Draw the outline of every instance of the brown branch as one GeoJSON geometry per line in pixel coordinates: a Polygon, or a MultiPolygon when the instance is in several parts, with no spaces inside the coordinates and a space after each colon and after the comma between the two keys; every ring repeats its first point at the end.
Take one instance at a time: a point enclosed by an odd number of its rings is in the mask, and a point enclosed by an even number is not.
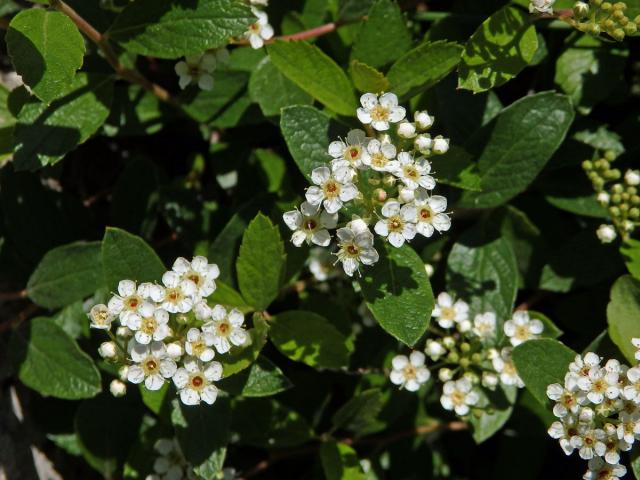
{"type": "Polygon", "coordinates": [[[118,76],[132,83],[138,84],[164,102],[178,107],[178,104],[168,91],[162,87],[152,82],[135,70],[129,69],[121,64],[106,35],[99,32],[72,8],[62,0],[49,0],[51,6],[69,17],[74,23],[90,40],[96,44],[103,53],[105,58],[115,71],[118,76]]]}
{"type": "MultiPolygon", "coordinates": [[[[437,422],[419,426],[414,428],[386,435],[358,438],[344,438],[336,440],[341,443],[351,446],[362,445],[374,445],[379,448],[386,446],[390,444],[406,438],[433,433],[437,431],[458,431],[465,430],[469,427],[465,422],[459,421],[453,421],[448,423],[441,423],[437,422]]],[[[256,476],[262,473],[278,462],[288,459],[306,455],[315,454],[319,448],[319,445],[310,445],[294,450],[279,452],[274,452],[269,459],[263,460],[259,462],[243,474],[238,480],[245,480],[256,476]]]]}
{"type": "MultiPolygon", "coordinates": [[[[265,41],[265,44],[270,44],[280,40],[285,41],[304,40],[322,36],[333,32],[338,28],[349,23],[355,23],[353,22],[332,22],[307,30],[287,35],[277,36],[265,41]]],[[[248,45],[249,43],[248,39],[241,39],[234,42],[237,45],[248,45]]],[[[365,19],[366,17],[358,20],[359,21],[365,19]]]]}
{"type": "Polygon", "coordinates": [[[7,321],[1,324],[0,325],[0,333],[2,333],[16,327],[21,323],[29,318],[40,309],[36,304],[29,304],[11,321],[7,321]]]}
{"type": "Polygon", "coordinates": [[[27,296],[27,292],[26,290],[27,289],[15,292],[0,292],[0,302],[5,301],[12,301],[25,299],[27,296]]]}
{"type": "Polygon", "coordinates": [[[520,304],[514,309],[517,311],[523,311],[530,310],[534,306],[549,296],[551,292],[543,291],[536,292],[530,297],[520,304]]]}
{"type": "Polygon", "coordinates": [[[7,30],[9,26],[10,22],[8,19],[4,18],[0,18],[0,29],[2,29],[7,30]]]}

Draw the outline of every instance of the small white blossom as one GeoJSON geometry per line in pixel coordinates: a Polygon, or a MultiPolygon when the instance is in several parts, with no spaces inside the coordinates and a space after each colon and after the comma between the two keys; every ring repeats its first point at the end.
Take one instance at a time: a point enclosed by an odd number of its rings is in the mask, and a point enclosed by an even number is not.
{"type": "Polygon", "coordinates": [[[113,321],[115,317],[106,305],[102,304],[97,304],[92,307],[89,313],[89,317],[91,321],[90,327],[93,328],[105,330],[109,330],[113,321]]]}
{"type": "Polygon", "coordinates": [[[640,404],[640,367],[636,366],[627,370],[626,375],[628,380],[628,384],[623,388],[623,397],[627,400],[632,401],[637,404],[640,404]]]}
{"type": "Polygon", "coordinates": [[[547,397],[556,403],[553,409],[554,415],[559,418],[576,415],[579,413],[581,406],[586,402],[586,394],[581,391],[568,389],[559,384],[555,383],[548,386],[546,391],[547,397]]]}
{"type": "Polygon", "coordinates": [[[608,205],[610,202],[610,195],[606,192],[599,192],[597,196],[597,201],[602,204],[604,205],[608,205]]]}
{"type": "Polygon", "coordinates": [[[636,348],[635,359],[640,361],[640,338],[632,338],[631,342],[634,347],[636,348]]]}
{"type": "Polygon", "coordinates": [[[512,359],[511,353],[512,353],[510,348],[503,348],[499,353],[492,358],[492,364],[495,371],[499,373],[500,381],[503,385],[510,386],[516,386],[519,388],[523,388],[524,384],[518,374],[512,359]]]}
{"type": "Polygon", "coordinates": [[[135,384],[145,383],[145,387],[149,390],[159,390],[165,382],[165,379],[171,378],[176,371],[177,367],[176,363],[170,358],[168,358],[165,345],[161,342],[154,341],[147,345],[140,344],[132,340],[128,345],[129,355],[135,364],[130,366],[127,375],[128,381],[135,384]]]}
{"type": "Polygon", "coordinates": [[[404,121],[398,125],[397,130],[398,135],[402,138],[409,139],[414,138],[417,134],[415,124],[404,121]]]}
{"type": "Polygon", "coordinates": [[[309,255],[308,267],[314,278],[319,282],[323,282],[337,275],[339,271],[334,265],[332,254],[325,249],[321,248],[312,248],[309,255]]]}
{"type": "Polygon", "coordinates": [[[375,232],[381,236],[387,238],[390,244],[398,248],[402,246],[405,242],[414,239],[417,232],[415,220],[416,220],[416,209],[414,205],[410,204],[401,205],[398,201],[392,200],[388,200],[383,206],[381,210],[383,216],[386,217],[377,222],[374,228],[375,232]]]}
{"type": "Polygon", "coordinates": [[[425,365],[425,355],[421,352],[415,351],[410,354],[409,358],[403,355],[399,355],[393,358],[392,363],[392,370],[390,374],[390,379],[392,383],[399,386],[409,391],[417,391],[420,387],[420,385],[428,381],[430,377],[430,372],[425,365]]]}
{"type": "Polygon", "coordinates": [[[618,478],[621,478],[626,475],[627,471],[626,467],[620,464],[612,465],[607,464],[600,457],[593,457],[588,464],[588,470],[583,477],[584,480],[614,480],[618,478]]]}
{"type": "Polygon", "coordinates": [[[604,441],[606,448],[606,452],[604,456],[605,461],[610,465],[614,465],[620,463],[620,451],[629,451],[633,446],[622,439],[619,439],[617,433],[617,427],[610,423],[608,423],[603,426],[606,436],[604,441]]]}
{"type": "Polygon", "coordinates": [[[484,340],[493,339],[496,333],[496,317],[495,313],[491,312],[486,312],[481,314],[477,314],[474,319],[473,326],[473,333],[480,338],[484,340]]]}
{"type": "Polygon", "coordinates": [[[604,430],[600,429],[592,428],[579,427],[579,435],[572,437],[570,441],[572,446],[577,449],[580,457],[585,460],[589,460],[595,457],[600,457],[604,455],[606,451],[606,445],[603,443],[606,436],[604,430]]]}
{"type": "Polygon", "coordinates": [[[449,381],[444,384],[443,389],[443,394],[440,400],[443,407],[447,410],[454,411],[457,415],[462,416],[469,414],[471,407],[477,404],[479,400],[479,396],[477,392],[473,390],[473,386],[471,382],[468,378],[462,378],[456,381],[449,381]]]}
{"type": "Polygon", "coordinates": [[[455,323],[458,323],[468,319],[469,313],[469,308],[468,304],[461,300],[454,301],[452,297],[447,292],[443,292],[438,295],[436,304],[432,313],[432,316],[437,319],[437,323],[443,328],[447,329],[453,327],[455,323]]]}
{"type": "Polygon", "coordinates": [[[196,405],[203,401],[208,404],[213,404],[217,398],[218,390],[212,382],[222,379],[223,370],[222,365],[218,362],[210,362],[205,365],[197,359],[192,357],[187,357],[184,362],[184,367],[176,370],[173,376],[173,381],[178,390],[182,402],[186,405],[196,405]]]}
{"type": "Polygon", "coordinates": [[[433,146],[433,140],[429,134],[419,134],[414,141],[414,145],[415,149],[421,153],[426,155],[430,154],[433,146]]]}
{"type": "Polygon", "coordinates": [[[127,326],[128,319],[138,317],[138,312],[144,302],[144,298],[143,294],[144,288],[142,285],[136,287],[136,283],[130,280],[121,280],[118,285],[118,295],[114,295],[108,302],[108,309],[112,315],[118,315],[123,326],[127,326]]]}
{"type": "Polygon", "coordinates": [[[636,439],[640,438],[640,414],[636,410],[634,413],[620,412],[619,418],[620,422],[617,427],[618,438],[630,444],[634,443],[636,439]]]}
{"type": "Polygon", "coordinates": [[[338,140],[333,142],[329,145],[328,152],[333,159],[332,163],[334,167],[349,166],[352,168],[360,168],[365,163],[369,156],[367,148],[368,144],[372,139],[368,138],[363,130],[355,129],[348,132],[346,140],[338,140]]]}
{"type": "Polygon", "coordinates": [[[340,169],[332,173],[328,167],[318,167],[313,170],[311,176],[312,180],[315,185],[308,188],[306,192],[306,199],[310,204],[315,205],[323,204],[328,214],[337,213],[342,207],[344,203],[353,200],[358,194],[358,190],[351,181],[350,169],[340,169]]]}
{"type": "Polygon", "coordinates": [[[249,338],[247,332],[243,329],[244,316],[238,309],[234,309],[229,312],[221,305],[217,305],[213,308],[212,317],[212,321],[208,322],[202,326],[202,331],[213,336],[213,345],[220,354],[230,351],[232,345],[237,346],[242,346],[246,344],[249,338]]]}
{"type": "Polygon", "coordinates": [[[193,83],[198,85],[199,88],[206,91],[212,90],[214,83],[213,74],[220,58],[221,61],[226,55],[228,58],[228,52],[225,48],[219,51],[227,53],[208,52],[201,54],[188,56],[182,61],[178,62],[175,66],[175,71],[179,78],[179,85],[181,89],[185,89],[189,85],[193,83]]]}
{"type": "Polygon", "coordinates": [[[417,111],[414,115],[414,119],[416,124],[418,128],[422,130],[426,130],[430,128],[434,123],[434,117],[430,115],[427,111],[417,111]]]}
{"type": "Polygon", "coordinates": [[[149,344],[152,340],[159,341],[163,340],[172,333],[168,325],[169,320],[169,316],[168,312],[148,302],[145,302],[139,311],[139,315],[129,320],[129,328],[136,333],[134,335],[137,342],[141,344],[149,344]]]}
{"type": "Polygon", "coordinates": [[[209,362],[215,357],[215,351],[211,348],[214,343],[214,337],[212,333],[207,331],[201,330],[197,328],[190,328],[187,333],[185,345],[185,350],[188,355],[195,357],[204,362],[209,362]]]}
{"type": "Polygon", "coordinates": [[[209,264],[207,258],[203,256],[196,256],[190,261],[182,257],[176,258],[171,270],[179,275],[181,284],[184,285],[183,290],[193,296],[194,302],[201,298],[210,296],[215,291],[216,287],[215,281],[221,273],[217,264],[209,264]]]}
{"type": "Polygon", "coordinates": [[[512,319],[504,323],[504,331],[513,346],[516,346],[528,340],[535,339],[544,331],[544,325],[539,319],[530,319],[528,312],[524,311],[517,311],[513,313],[512,319]]]}
{"type": "Polygon", "coordinates": [[[618,386],[618,373],[608,372],[603,368],[592,368],[587,377],[580,377],[577,382],[578,387],[587,394],[587,398],[594,404],[601,404],[605,397],[612,399],[617,398],[620,392],[618,386]]]}
{"type": "Polygon", "coordinates": [[[259,49],[263,47],[265,40],[269,40],[273,37],[274,33],[273,27],[269,23],[268,15],[264,12],[253,7],[252,8],[252,13],[259,19],[255,23],[251,25],[245,34],[245,38],[248,38],[250,44],[253,49],[259,49]]]}
{"type": "Polygon", "coordinates": [[[555,2],[555,0],[531,0],[530,2],[529,9],[530,13],[542,13],[553,14],[553,5],[555,2]]]}
{"type": "Polygon", "coordinates": [[[100,356],[106,359],[114,359],[117,355],[117,347],[114,341],[107,342],[103,342],[98,349],[98,352],[100,356]]]}
{"type": "Polygon", "coordinates": [[[382,131],[389,130],[389,123],[397,123],[403,120],[406,115],[406,111],[404,107],[398,106],[398,99],[396,95],[392,93],[385,93],[379,97],[372,93],[367,93],[361,96],[360,100],[362,107],[358,108],[357,113],[358,118],[362,123],[366,125],[370,124],[375,130],[382,131]]]}
{"type": "Polygon", "coordinates": [[[110,384],[109,389],[111,394],[115,397],[120,397],[125,395],[126,393],[126,384],[121,381],[122,380],[115,379],[110,382],[110,384]]]}
{"type": "Polygon", "coordinates": [[[396,169],[399,165],[398,161],[395,160],[397,152],[396,147],[388,141],[381,141],[377,139],[372,139],[367,145],[367,157],[363,159],[363,163],[376,171],[383,172],[390,172],[396,169]]]}
{"type": "Polygon", "coordinates": [[[636,186],[640,185],[640,170],[627,170],[624,176],[625,182],[630,186],[636,186]]]}
{"type": "Polygon", "coordinates": [[[181,342],[173,342],[166,345],[167,354],[171,359],[177,360],[181,358],[184,354],[184,348],[181,342]]]}
{"type": "Polygon", "coordinates": [[[575,416],[566,416],[560,421],[555,421],[548,430],[548,434],[553,438],[559,440],[559,444],[566,455],[571,455],[575,449],[572,445],[571,439],[579,434],[578,427],[578,422],[575,416]]]}
{"type": "Polygon", "coordinates": [[[499,378],[497,375],[486,371],[482,373],[482,377],[481,382],[484,387],[489,389],[493,391],[498,386],[499,382],[499,378]]]}
{"type": "Polygon", "coordinates": [[[193,297],[196,293],[196,288],[193,282],[184,282],[181,275],[173,271],[168,271],[163,274],[162,281],[164,287],[163,294],[163,298],[161,302],[161,308],[171,313],[186,313],[192,310],[194,303],[193,297]]]}
{"type": "Polygon", "coordinates": [[[436,185],[435,179],[429,174],[431,170],[431,165],[429,161],[423,158],[414,159],[412,154],[408,152],[400,152],[397,157],[398,165],[393,172],[407,187],[414,190],[421,187],[427,190],[433,190],[436,185]]]}
{"type": "Polygon", "coordinates": [[[379,254],[373,247],[374,237],[363,220],[357,219],[348,223],[346,227],[337,230],[337,236],[339,240],[339,250],[337,254],[338,260],[342,263],[344,271],[348,276],[352,276],[358,270],[360,262],[366,265],[373,265],[379,260],[379,254]]]}
{"type": "Polygon", "coordinates": [[[434,153],[439,155],[447,153],[449,149],[450,143],[449,139],[443,138],[442,136],[438,136],[433,139],[433,145],[432,149],[434,153]]]}
{"type": "Polygon", "coordinates": [[[441,368],[438,372],[438,377],[441,382],[446,382],[452,380],[453,376],[453,372],[451,369],[447,368],[441,368]]]}
{"type": "Polygon", "coordinates": [[[331,214],[321,209],[321,205],[314,205],[308,202],[303,202],[298,210],[289,211],[283,214],[283,218],[286,224],[293,232],[291,240],[294,245],[299,247],[304,243],[310,244],[312,243],[319,246],[328,246],[331,241],[331,236],[328,230],[336,227],[338,220],[338,213],[331,214]]]}
{"type": "Polygon", "coordinates": [[[417,214],[417,232],[427,238],[431,237],[435,231],[442,232],[448,231],[451,226],[451,219],[445,212],[447,205],[447,198],[437,195],[430,196],[423,190],[419,188],[415,203],[417,214]]]}
{"type": "Polygon", "coordinates": [[[439,341],[431,339],[428,339],[426,342],[425,353],[432,359],[430,360],[436,361],[446,353],[447,351],[439,341]]]}
{"type": "Polygon", "coordinates": [[[613,242],[617,237],[617,233],[615,229],[612,225],[607,224],[603,224],[599,226],[596,232],[597,237],[601,242],[605,244],[613,242]]]}
{"type": "Polygon", "coordinates": [[[268,1],[270,0],[250,0],[250,4],[264,7],[268,6],[268,1]]]}

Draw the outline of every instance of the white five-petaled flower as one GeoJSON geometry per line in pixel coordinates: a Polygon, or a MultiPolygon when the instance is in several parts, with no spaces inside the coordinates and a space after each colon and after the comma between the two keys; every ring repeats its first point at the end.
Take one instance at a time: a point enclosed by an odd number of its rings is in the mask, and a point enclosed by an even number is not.
{"type": "Polygon", "coordinates": [[[513,313],[512,319],[504,323],[504,331],[513,346],[517,346],[526,341],[531,339],[535,339],[544,331],[544,325],[539,319],[530,319],[528,311],[517,311],[513,313]]]}
{"type": "Polygon", "coordinates": [[[207,258],[203,256],[196,256],[190,261],[182,257],[177,258],[172,267],[172,271],[180,275],[181,284],[186,284],[184,291],[193,292],[194,302],[201,298],[210,296],[215,291],[216,287],[215,281],[221,273],[217,264],[209,264],[207,258]]]}
{"type": "Polygon", "coordinates": [[[331,143],[328,148],[329,155],[333,158],[332,163],[334,169],[337,167],[348,166],[352,168],[360,168],[365,163],[369,156],[367,145],[371,139],[367,137],[365,131],[358,129],[349,131],[345,140],[338,140],[331,143]]]}
{"type": "Polygon", "coordinates": [[[613,242],[617,237],[617,233],[613,225],[606,224],[602,224],[596,231],[596,235],[601,242],[605,244],[613,242]]]}
{"type": "Polygon", "coordinates": [[[251,25],[245,34],[245,38],[248,38],[250,44],[253,49],[259,49],[263,47],[265,40],[269,40],[273,37],[274,33],[273,27],[269,24],[268,15],[264,12],[253,7],[251,9],[253,14],[257,17],[257,21],[251,25]]]}
{"type": "Polygon", "coordinates": [[[555,2],[555,0],[531,0],[530,2],[529,9],[530,13],[544,13],[553,14],[553,5],[555,2]]]}
{"type": "Polygon", "coordinates": [[[476,315],[473,322],[473,333],[478,337],[484,340],[492,339],[495,335],[496,331],[496,317],[495,313],[491,312],[487,312],[476,315]]]}
{"type": "Polygon", "coordinates": [[[127,380],[135,384],[139,384],[144,381],[145,387],[149,390],[159,390],[163,385],[166,379],[172,377],[176,371],[177,367],[176,363],[170,358],[168,358],[165,345],[162,342],[154,341],[147,345],[143,345],[133,340],[128,345],[129,355],[135,364],[128,367],[127,380]]]}
{"type": "Polygon", "coordinates": [[[214,81],[213,74],[219,62],[224,62],[229,55],[228,51],[223,48],[213,52],[206,52],[202,54],[187,56],[183,61],[179,61],[175,66],[175,71],[179,78],[179,85],[181,89],[185,89],[189,85],[193,83],[197,84],[201,90],[210,91],[214,85],[214,81]]]}
{"type": "Polygon", "coordinates": [[[343,266],[344,271],[348,276],[352,276],[359,268],[359,264],[372,265],[378,261],[379,255],[377,251],[373,248],[374,238],[364,221],[359,218],[348,223],[346,227],[337,230],[339,250],[336,255],[343,266]]]}
{"type": "Polygon", "coordinates": [[[640,404],[640,366],[636,366],[627,370],[626,374],[628,383],[623,389],[622,394],[625,399],[632,401],[637,404],[640,404]]]}
{"type": "Polygon", "coordinates": [[[434,361],[438,361],[438,359],[442,357],[447,351],[445,347],[439,341],[431,339],[426,340],[425,353],[434,361]]]}
{"type": "Polygon", "coordinates": [[[524,384],[522,380],[519,376],[512,358],[512,352],[511,348],[505,347],[500,352],[493,356],[492,361],[492,365],[494,369],[499,375],[500,381],[503,385],[510,386],[516,386],[519,388],[523,388],[524,384]]]}
{"type": "Polygon", "coordinates": [[[178,390],[181,401],[186,405],[195,405],[199,404],[203,401],[208,404],[213,404],[217,397],[218,389],[212,382],[222,379],[223,368],[221,364],[215,361],[204,364],[199,360],[193,357],[187,357],[184,362],[184,367],[176,370],[173,376],[173,381],[178,390]]]}
{"type": "Polygon", "coordinates": [[[313,170],[311,175],[314,186],[309,187],[306,192],[306,200],[313,205],[324,205],[325,210],[330,214],[337,213],[342,207],[344,203],[353,200],[358,195],[358,191],[356,187],[352,182],[351,169],[341,168],[332,173],[328,167],[318,167],[313,170]]]}
{"type": "Polygon", "coordinates": [[[446,410],[453,411],[460,416],[466,416],[470,411],[470,407],[476,405],[479,400],[479,396],[477,392],[473,390],[473,386],[471,382],[468,378],[462,378],[455,381],[449,381],[444,384],[443,389],[443,394],[440,400],[442,405],[446,410]]]}
{"type": "Polygon", "coordinates": [[[630,186],[636,186],[640,185],[640,170],[627,170],[624,176],[625,182],[630,186]]]}
{"type": "Polygon", "coordinates": [[[571,439],[579,434],[577,417],[571,416],[566,416],[560,421],[554,421],[548,430],[548,434],[553,438],[558,440],[561,447],[566,455],[570,455],[575,449],[572,445],[571,439]]]}
{"type": "Polygon", "coordinates": [[[603,429],[584,427],[580,426],[578,430],[579,434],[572,437],[570,441],[572,446],[577,449],[580,457],[585,460],[589,460],[595,457],[600,457],[604,455],[606,451],[606,446],[604,442],[606,435],[603,429]]]}
{"type": "Polygon", "coordinates": [[[588,461],[588,470],[583,477],[584,480],[615,480],[626,475],[627,471],[626,467],[620,464],[612,465],[608,464],[599,457],[595,457],[588,461]]]}
{"type": "Polygon", "coordinates": [[[406,111],[404,107],[398,106],[398,99],[396,95],[392,93],[385,93],[379,97],[372,93],[367,93],[361,96],[360,100],[362,107],[358,108],[357,113],[358,119],[365,125],[370,124],[376,131],[388,131],[390,123],[397,123],[403,120],[406,115],[406,111]]]}
{"type": "Polygon", "coordinates": [[[609,372],[604,368],[592,368],[587,376],[580,377],[577,381],[578,388],[587,394],[589,401],[597,405],[603,402],[605,398],[613,399],[618,397],[620,393],[618,382],[618,374],[614,372],[609,372]]]}
{"type": "Polygon", "coordinates": [[[197,289],[194,283],[190,281],[183,281],[182,275],[174,271],[168,271],[163,274],[162,281],[164,285],[161,307],[171,313],[188,313],[193,307],[194,303],[194,299],[197,289]]]}
{"type": "Polygon", "coordinates": [[[145,301],[139,311],[139,315],[130,319],[128,323],[128,327],[135,332],[135,340],[141,344],[149,344],[152,340],[161,341],[170,335],[171,331],[168,325],[169,320],[169,316],[168,312],[161,308],[157,308],[154,304],[145,301]]]}
{"type": "Polygon", "coordinates": [[[293,232],[291,239],[292,243],[297,247],[301,246],[305,241],[308,245],[312,243],[319,246],[328,246],[331,240],[331,236],[327,229],[333,229],[337,226],[338,217],[337,213],[331,214],[323,210],[320,205],[314,205],[308,202],[303,202],[300,207],[300,210],[293,210],[283,214],[283,218],[286,224],[293,232]]]}
{"type": "Polygon", "coordinates": [[[219,353],[223,354],[229,351],[232,345],[237,346],[242,346],[247,342],[248,338],[247,332],[243,329],[244,316],[239,310],[234,309],[229,312],[221,305],[217,305],[213,308],[212,315],[212,321],[208,322],[202,326],[202,331],[213,336],[213,345],[219,353]]]}
{"type": "Polygon", "coordinates": [[[395,356],[392,361],[392,370],[390,374],[390,379],[393,384],[412,392],[417,391],[421,385],[429,380],[430,376],[430,372],[425,365],[425,355],[421,352],[417,351],[413,351],[408,358],[403,355],[395,356]]]}
{"type": "Polygon", "coordinates": [[[454,300],[447,292],[443,292],[438,295],[436,304],[432,313],[432,316],[437,319],[438,324],[443,328],[449,329],[453,327],[455,323],[459,323],[468,319],[469,313],[469,308],[468,304],[461,300],[454,301],[454,300]]]}
{"type": "Polygon", "coordinates": [[[187,333],[185,345],[185,350],[187,354],[204,362],[209,362],[215,357],[215,351],[211,348],[214,343],[214,338],[212,333],[196,328],[190,328],[187,333]]]}
{"type": "Polygon", "coordinates": [[[401,247],[405,242],[413,239],[416,234],[416,210],[415,205],[411,204],[401,205],[397,200],[389,200],[383,206],[381,210],[383,216],[386,217],[377,222],[374,228],[375,232],[388,239],[389,243],[395,247],[401,247]]]}
{"type": "Polygon", "coordinates": [[[559,418],[563,418],[569,416],[573,416],[578,414],[581,407],[586,401],[586,394],[583,392],[575,389],[571,390],[557,383],[548,386],[546,391],[547,397],[556,403],[553,409],[554,415],[559,418]]]}
{"type": "Polygon", "coordinates": [[[363,159],[363,163],[376,171],[383,172],[391,172],[398,168],[399,164],[395,159],[397,151],[395,146],[391,143],[387,141],[381,141],[377,139],[371,139],[367,145],[367,156],[363,159]]]}
{"type": "Polygon", "coordinates": [[[91,322],[90,327],[96,329],[109,330],[114,319],[114,315],[105,304],[97,304],[92,307],[89,313],[89,317],[91,322]]]}
{"type": "Polygon", "coordinates": [[[451,219],[445,212],[447,205],[447,198],[437,195],[429,196],[423,189],[418,189],[418,193],[416,197],[415,204],[417,212],[417,232],[427,238],[432,236],[434,231],[443,232],[448,231],[451,226],[451,219]]]}
{"type": "Polygon", "coordinates": [[[134,319],[139,316],[139,310],[144,303],[145,293],[147,290],[147,284],[141,284],[137,287],[135,282],[130,280],[121,280],[118,285],[118,295],[114,295],[108,302],[108,308],[112,315],[118,315],[123,326],[127,326],[130,317],[134,319]]]}
{"type": "Polygon", "coordinates": [[[619,416],[620,422],[617,427],[618,438],[632,444],[634,443],[636,439],[640,438],[640,414],[637,410],[632,413],[621,412],[619,416]]]}
{"type": "Polygon", "coordinates": [[[605,461],[610,465],[614,465],[620,463],[620,451],[628,451],[631,449],[632,445],[623,439],[619,439],[617,433],[617,426],[610,423],[606,423],[603,428],[606,435],[604,442],[606,447],[606,452],[604,456],[605,461]]]}
{"type": "Polygon", "coordinates": [[[423,158],[414,159],[412,154],[408,152],[401,152],[397,155],[398,164],[396,168],[393,172],[394,175],[401,179],[405,186],[411,189],[417,189],[421,187],[427,190],[433,190],[436,185],[435,179],[429,174],[431,171],[431,165],[429,161],[423,158]]]}

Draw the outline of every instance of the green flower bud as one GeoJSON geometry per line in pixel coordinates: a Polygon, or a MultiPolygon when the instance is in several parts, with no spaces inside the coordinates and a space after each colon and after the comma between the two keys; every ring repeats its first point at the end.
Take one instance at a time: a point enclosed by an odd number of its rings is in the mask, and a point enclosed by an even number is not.
{"type": "Polygon", "coordinates": [[[613,185],[612,189],[611,189],[613,193],[622,194],[624,191],[624,187],[623,185],[618,183],[618,184],[613,185]]]}
{"type": "Polygon", "coordinates": [[[596,7],[601,5],[603,1],[604,0],[590,0],[591,5],[596,6],[596,7]]]}
{"type": "Polygon", "coordinates": [[[609,2],[603,2],[600,8],[604,11],[607,11],[612,9],[612,4],[609,2]]]}
{"type": "Polygon", "coordinates": [[[623,11],[619,10],[615,10],[612,16],[617,20],[619,20],[626,17],[623,11]]]}
{"type": "Polygon", "coordinates": [[[479,353],[474,353],[471,357],[472,362],[478,364],[482,362],[482,355],[479,353]]]}
{"type": "Polygon", "coordinates": [[[602,23],[603,27],[608,31],[612,31],[616,27],[616,23],[611,19],[608,19],[602,23]]]}
{"type": "Polygon", "coordinates": [[[634,23],[638,26],[640,26],[640,16],[639,14],[636,18],[635,16],[634,23]]]}
{"type": "Polygon", "coordinates": [[[447,360],[451,363],[458,363],[459,359],[459,355],[455,352],[450,352],[447,356],[447,360]]]}
{"type": "Polygon", "coordinates": [[[616,2],[613,6],[613,8],[619,11],[624,11],[627,9],[627,5],[623,2],[616,2]]]}
{"type": "Polygon", "coordinates": [[[606,181],[599,177],[592,179],[593,186],[598,190],[602,189],[604,186],[605,182],[606,181]]]}
{"type": "Polygon", "coordinates": [[[461,367],[465,369],[469,367],[471,362],[470,363],[470,359],[466,357],[464,357],[460,359],[459,363],[461,367]]]}
{"type": "Polygon", "coordinates": [[[619,204],[622,200],[621,195],[619,194],[615,194],[611,196],[611,202],[615,204],[619,204]]]}
{"type": "Polygon", "coordinates": [[[609,208],[609,212],[612,217],[618,217],[620,214],[620,210],[618,207],[614,206],[613,206],[609,208]]]}
{"type": "Polygon", "coordinates": [[[627,35],[632,35],[636,33],[638,29],[637,25],[634,23],[628,23],[624,26],[624,30],[627,35]]]}
{"type": "Polygon", "coordinates": [[[471,348],[470,344],[466,342],[465,342],[460,345],[460,350],[465,353],[469,352],[471,348]]]}
{"type": "Polygon", "coordinates": [[[604,158],[609,161],[613,161],[615,160],[617,156],[615,152],[616,151],[608,150],[604,153],[604,158]]]}
{"type": "Polygon", "coordinates": [[[372,198],[374,202],[380,203],[384,203],[386,201],[387,197],[387,193],[384,189],[378,188],[374,190],[372,198]]]}
{"type": "Polygon", "coordinates": [[[601,32],[601,28],[598,24],[592,23],[589,28],[589,33],[595,36],[598,36],[601,32]]]}
{"type": "Polygon", "coordinates": [[[621,198],[623,202],[628,202],[630,199],[630,195],[626,192],[622,194],[621,193],[621,198]]]}
{"type": "Polygon", "coordinates": [[[637,219],[640,218],[640,209],[636,207],[629,209],[629,217],[633,219],[637,219]]]}
{"type": "Polygon", "coordinates": [[[384,176],[383,180],[383,184],[388,187],[391,187],[395,185],[396,181],[396,177],[392,175],[388,174],[384,176]]]}
{"type": "Polygon", "coordinates": [[[627,186],[626,193],[628,193],[630,195],[636,195],[637,193],[637,188],[632,186],[628,187],[627,186]]]}
{"type": "Polygon", "coordinates": [[[611,35],[615,40],[619,41],[623,41],[625,37],[625,33],[623,29],[617,28],[611,34],[611,35]]]}
{"type": "Polygon", "coordinates": [[[588,160],[586,160],[582,162],[582,168],[587,171],[588,171],[593,169],[593,165],[592,161],[588,160]]]}
{"type": "Polygon", "coordinates": [[[636,195],[633,195],[630,200],[633,205],[640,205],[640,196],[636,195]]]}
{"type": "Polygon", "coordinates": [[[586,3],[581,1],[577,1],[574,5],[573,7],[574,17],[578,19],[580,19],[584,18],[588,15],[589,11],[589,5],[586,3]]]}

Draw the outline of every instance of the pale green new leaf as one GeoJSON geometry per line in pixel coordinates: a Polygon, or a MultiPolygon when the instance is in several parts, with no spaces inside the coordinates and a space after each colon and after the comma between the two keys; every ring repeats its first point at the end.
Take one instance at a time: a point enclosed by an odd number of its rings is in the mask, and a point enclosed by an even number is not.
{"type": "Polygon", "coordinates": [[[379,94],[390,90],[390,86],[389,82],[383,73],[368,65],[357,60],[351,61],[349,70],[353,83],[357,90],[363,93],[369,92],[379,94]]]}

